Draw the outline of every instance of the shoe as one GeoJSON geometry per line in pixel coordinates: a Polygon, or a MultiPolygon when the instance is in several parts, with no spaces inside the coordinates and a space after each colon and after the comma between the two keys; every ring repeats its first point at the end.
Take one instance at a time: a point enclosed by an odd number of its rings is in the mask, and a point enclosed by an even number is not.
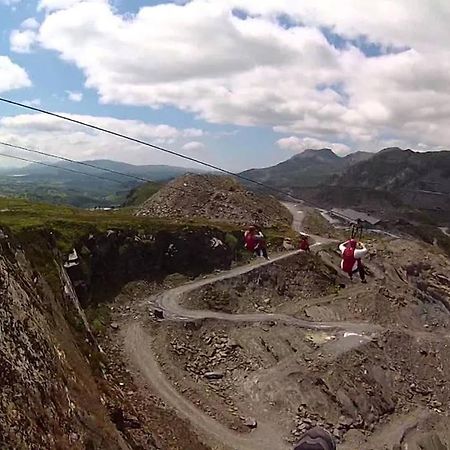
{"type": "Polygon", "coordinates": [[[363,284],[367,284],[367,280],[363,279],[365,280],[361,280],[361,281],[363,284]]]}

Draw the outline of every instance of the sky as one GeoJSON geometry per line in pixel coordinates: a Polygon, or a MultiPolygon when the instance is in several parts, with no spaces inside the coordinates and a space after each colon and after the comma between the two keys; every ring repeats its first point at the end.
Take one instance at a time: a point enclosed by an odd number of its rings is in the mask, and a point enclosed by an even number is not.
{"type": "MultiPolygon", "coordinates": [[[[70,116],[80,120],[127,134],[234,171],[275,164],[307,149],[332,148],[339,156],[361,150],[374,152],[392,145],[422,151],[450,149],[450,3],[446,0],[382,0],[362,2],[357,0],[39,0],[0,0],[0,96],[70,116]]],[[[111,159],[138,164],[192,165],[184,160],[50,117],[0,103],[0,140],[80,160],[111,159]]],[[[0,146],[0,153],[33,158],[28,154],[0,146]]],[[[0,156],[0,165],[12,164],[7,158],[0,156]]]]}

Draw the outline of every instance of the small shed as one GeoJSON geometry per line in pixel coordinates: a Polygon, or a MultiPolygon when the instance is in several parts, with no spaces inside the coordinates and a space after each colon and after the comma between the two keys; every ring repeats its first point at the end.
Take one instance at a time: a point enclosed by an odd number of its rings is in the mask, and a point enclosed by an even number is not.
{"type": "Polygon", "coordinates": [[[369,227],[373,227],[380,223],[381,219],[366,213],[357,211],[352,209],[344,209],[334,208],[329,212],[334,216],[342,220],[353,224],[357,223],[358,219],[361,221],[364,226],[369,227]]]}

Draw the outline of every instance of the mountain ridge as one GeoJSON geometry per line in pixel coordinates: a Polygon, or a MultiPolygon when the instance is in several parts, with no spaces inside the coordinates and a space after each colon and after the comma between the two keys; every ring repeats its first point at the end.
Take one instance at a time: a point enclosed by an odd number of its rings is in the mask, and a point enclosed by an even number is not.
{"type": "Polygon", "coordinates": [[[347,167],[351,165],[371,158],[373,154],[366,152],[357,152],[341,157],[334,153],[331,149],[324,148],[319,150],[308,149],[301,153],[294,155],[287,160],[270,167],[259,169],[252,169],[242,172],[241,175],[258,182],[270,184],[277,188],[284,189],[295,189],[303,187],[313,187],[318,186],[332,176],[341,172],[347,167]]]}
{"type": "Polygon", "coordinates": [[[8,175],[9,173],[29,175],[29,176],[38,175],[45,173],[55,174],[57,169],[64,169],[68,168],[90,173],[93,172],[104,173],[104,169],[112,170],[132,175],[145,174],[152,175],[159,178],[153,181],[159,181],[172,178],[177,175],[192,171],[193,172],[203,172],[198,169],[167,165],[150,165],[152,164],[141,165],[106,159],[96,159],[92,160],[84,160],[75,162],[65,161],[59,161],[49,167],[38,164],[32,163],[21,168],[14,168],[2,173],[2,175],[8,175]],[[81,164],[87,164],[98,167],[98,169],[87,166],[81,164]]]}
{"type": "Polygon", "coordinates": [[[11,168],[0,172],[0,195],[7,196],[19,196],[30,200],[61,204],[65,204],[85,208],[118,206],[127,201],[127,195],[140,184],[139,179],[147,179],[155,184],[155,189],[146,192],[156,191],[160,184],[190,172],[199,173],[197,169],[165,165],[136,165],[118,161],[104,159],[80,161],[83,163],[98,166],[99,169],[65,161],[59,161],[50,167],[37,164],[33,164],[20,168],[11,168]],[[124,175],[108,172],[101,169],[105,169],[126,174],[124,175]]]}
{"type": "Polygon", "coordinates": [[[437,223],[446,224],[450,223],[450,151],[418,152],[409,149],[405,150],[395,147],[384,149],[376,154],[369,160],[353,164],[341,173],[335,175],[319,186],[301,193],[304,198],[327,208],[334,207],[346,207],[359,208],[393,217],[407,211],[425,213],[429,218],[437,223]]]}

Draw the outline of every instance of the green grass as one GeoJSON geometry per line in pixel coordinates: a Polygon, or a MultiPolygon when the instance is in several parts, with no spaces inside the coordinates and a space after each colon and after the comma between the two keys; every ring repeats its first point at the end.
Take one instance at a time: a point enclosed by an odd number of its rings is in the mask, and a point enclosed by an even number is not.
{"type": "MultiPolygon", "coordinates": [[[[210,222],[204,219],[186,220],[163,219],[133,216],[134,208],[124,208],[112,211],[91,211],[72,207],[32,202],[22,199],[0,197],[0,225],[25,251],[34,269],[44,276],[54,293],[61,292],[61,282],[57,261],[59,257],[55,253],[55,247],[63,254],[67,254],[90,234],[95,234],[103,233],[110,229],[142,234],[154,234],[162,231],[173,232],[192,231],[206,228],[218,230],[226,233],[225,243],[233,250],[236,259],[242,259],[244,254],[242,231],[238,226],[224,223],[210,222]]],[[[294,237],[294,232],[287,226],[263,230],[270,248],[275,249],[280,247],[285,236],[294,237]]],[[[102,321],[96,321],[91,324],[100,331],[102,327],[102,321]]]]}
{"type": "Polygon", "coordinates": [[[22,199],[0,198],[0,226],[8,228],[20,240],[24,239],[31,243],[27,236],[41,232],[52,232],[55,237],[58,248],[64,252],[69,252],[80,239],[90,233],[105,231],[109,229],[128,229],[145,232],[155,232],[161,230],[175,230],[187,227],[197,228],[207,225],[227,231],[235,231],[232,226],[224,224],[212,224],[202,220],[182,221],[184,222],[167,219],[133,217],[133,209],[127,208],[114,211],[91,211],[65,206],[61,206],[42,203],[34,203],[22,199]]]}
{"type": "Polygon", "coordinates": [[[92,306],[88,307],[85,312],[86,313],[86,317],[91,327],[92,331],[95,335],[99,335],[104,334],[111,321],[111,311],[109,306],[105,304],[98,304],[100,305],[92,306]]]}
{"type": "Polygon", "coordinates": [[[134,207],[142,205],[142,204],[159,190],[161,186],[160,184],[153,182],[149,183],[146,183],[137,187],[130,192],[122,206],[129,207],[134,207]]]}
{"type": "MultiPolygon", "coordinates": [[[[32,245],[38,236],[52,233],[58,247],[62,252],[67,253],[84,237],[92,233],[104,232],[109,229],[132,230],[144,233],[154,233],[162,230],[173,231],[187,229],[196,229],[204,227],[214,228],[238,236],[241,228],[232,224],[213,222],[203,219],[183,220],[137,217],[133,215],[134,208],[124,208],[112,211],[92,211],[66,206],[32,202],[22,199],[0,197],[0,227],[7,227],[20,242],[32,245]]],[[[294,237],[294,232],[287,226],[279,226],[272,229],[263,230],[270,244],[278,243],[285,236],[294,237]]]]}

